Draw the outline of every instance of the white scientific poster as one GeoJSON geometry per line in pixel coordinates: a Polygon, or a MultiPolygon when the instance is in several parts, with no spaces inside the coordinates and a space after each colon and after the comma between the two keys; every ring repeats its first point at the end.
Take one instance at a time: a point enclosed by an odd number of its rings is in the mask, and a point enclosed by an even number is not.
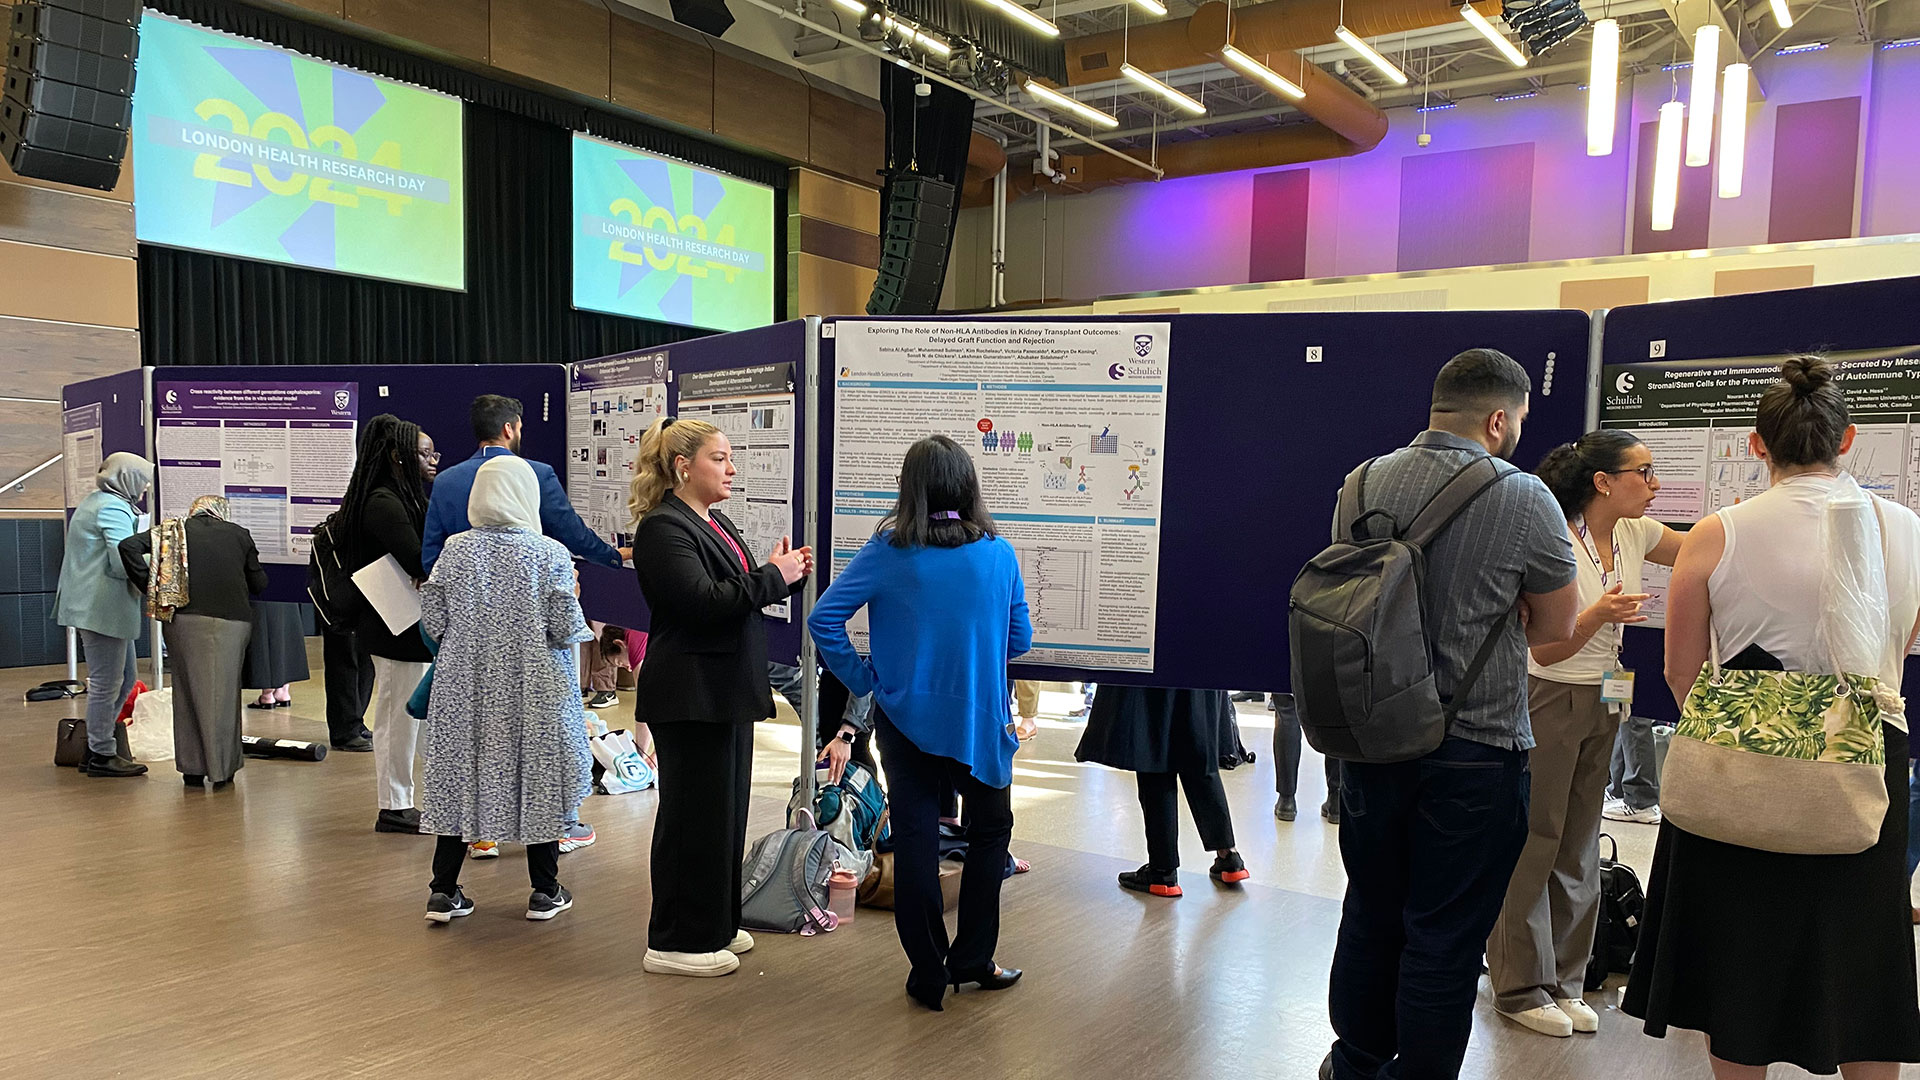
{"type": "MultiPolygon", "coordinates": [[[[736,471],[732,497],[718,507],[742,533],[755,560],[765,560],[776,544],[794,533],[793,496],[796,472],[794,365],[772,364],[709,372],[675,373],[678,395],[676,417],[685,420],[700,419],[719,427],[731,443],[736,471]]],[[[791,620],[791,603],[784,600],[763,609],[768,617],[791,620]]]]}
{"type": "Polygon", "coordinates": [[[591,529],[616,548],[632,545],[631,523],[627,507],[634,461],[642,435],[666,412],[667,351],[652,351],[572,364],[570,380],[567,492],[577,513],[591,529]]]}
{"type": "MultiPolygon", "coordinates": [[[[1034,625],[1034,647],[1023,662],[1064,667],[1151,671],[1154,665],[1164,435],[1169,373],[1168,322],[1104,323],[988,320],[858,321],[834,322],[836,375],[832,556],[838,572],[868,540],[896,500],[898,467],[911,443],[934,433],[954,438],[974,455],[988,507],[1020,558],[1034,625]]],[[[857,645],[866,646],[863,621],[854,627],[857,645]]]]}
{"type": "Polygon", "coordinates": [[[338,508],[356,461],[358,383],[156,382],[156,446],[159,469],[159,516],[182,518],[199,495],[222,494],[230,500],[233,521],[249,529],[263,562],[300,564],[308,561],[313,527],[338,508]]]}
{"type": "Polygon", "coordinates": [[[78,506],[79,502],[96,489],[95,480],[103,459],[102,444],[104,434],[103,407],[99,402],[63,410],[63,473],[65,484],[65,505],[70,510],[78,506]]]}

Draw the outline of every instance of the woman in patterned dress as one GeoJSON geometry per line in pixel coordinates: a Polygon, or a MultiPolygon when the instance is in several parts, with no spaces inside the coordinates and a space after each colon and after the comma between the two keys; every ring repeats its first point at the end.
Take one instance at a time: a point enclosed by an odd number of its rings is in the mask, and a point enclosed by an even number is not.
{"type": "Polygon", "coordinates": [[[572,897],[557,881],[558,843],[569,818],[591,789],[591,761],[572,645],[592,638],[577,601],[577,577],[565,547],[541,535],[539,480],[524,460],[504,455],[488,460],[476,474],[467,512],[473,528],[448,539],[422,591],[422,626],[439,644],[426,724],[421,831],[438,835],[427,920],[444,923],[474,911],[458,882],[469,839],[526,844],[532,889],[526,918],[546,920],[571,906],[572,897]]]}

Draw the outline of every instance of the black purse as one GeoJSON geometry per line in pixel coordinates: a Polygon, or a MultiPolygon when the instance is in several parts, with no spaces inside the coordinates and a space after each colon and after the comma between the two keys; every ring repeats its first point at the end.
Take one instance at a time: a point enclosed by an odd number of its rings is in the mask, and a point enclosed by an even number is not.
{"type": "MultiPolygon", "coordinates": [[[[84,764],[89,744],[85,718],[64,718],[58,721],[54,763],[59,767],[80,767],[84,764]]],[[[116,751],[120,757],[131,760],[132,756],[129,743],[126,724],[115,722],[116,751]]]]}

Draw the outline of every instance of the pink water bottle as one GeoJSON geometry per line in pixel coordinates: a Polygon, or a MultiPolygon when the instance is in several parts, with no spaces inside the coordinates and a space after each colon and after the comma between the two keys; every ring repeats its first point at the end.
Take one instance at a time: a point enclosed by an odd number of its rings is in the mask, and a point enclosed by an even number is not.
{"type": "Polygon", "coordinates": [[[829,910],[836,915],[841,923],[851,922],[855,917],[858,880],[851,870],[836,868],[829,875],[829,910]]]}

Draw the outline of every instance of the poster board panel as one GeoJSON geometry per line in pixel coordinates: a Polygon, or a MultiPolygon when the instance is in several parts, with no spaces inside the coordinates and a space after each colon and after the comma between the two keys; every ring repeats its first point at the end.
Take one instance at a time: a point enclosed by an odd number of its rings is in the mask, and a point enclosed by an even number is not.
{"type": "MultiPolygon", "coordinates": [[[[114,452],[127,452],[146,456],[147,424],[144,371],[135,369],[64,386],[62,391],[63,441],[72,440],[82,431],[93,435],[86,463],[76,469],[72,461],[63,457],[64,484],[68,495],[66,505],[69,517],[80,496],[92,491],[99,462],[114,452]]],[[[152,508],[150,499],[145,509],[152,508]]]]}

